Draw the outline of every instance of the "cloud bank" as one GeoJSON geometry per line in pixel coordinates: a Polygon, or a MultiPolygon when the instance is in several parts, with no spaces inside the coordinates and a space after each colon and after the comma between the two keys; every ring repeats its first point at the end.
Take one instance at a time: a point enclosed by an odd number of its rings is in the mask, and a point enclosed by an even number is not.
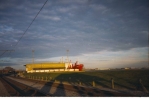
{"type": "MultiPolygon", "coordinates": [[[[69,54],[74,60],[78,57],[82,57],[82,63],[87,64],[88,60],[84,60],[83,58],[93,59],[91,65],[95,65],[95,67],[100,67],[99,62],[95,61],[94,57],[98,57],[99,61],[106,64],[107,67],[111,67],[110,63],[101,60],[109,60],[108,58],[104,58],[99,55],[93,54],[96,53],[106,51],[106,53],[102,56],[108,56],[109,52],[112,53],[123,53],[131,51],[132,53],[134,49],[142,50],[142,49],[146,50],[148,46],[148,32],[149,20],[147,16],[149,16],[148,10],[149,8],[149,1],[147,0],[110,0],[55,0],[49,0],[36,19],[28,31],[21,40],[15,48],[15,46],[19,39],[22,35],[39,10],[45,1],[37,0],[25,0],[27,1],[14,0],[10,1],[6,0],[1,0],[0,3],[0,50],[6,50],[15,49],[15,52],[12,52],[10,56],[7,53],[1,56],[1,60],[5,59],[5,58],[17,60],[18,59],[31,59],[31,50],[35,49],[35,55],[37,59],[52,59],[53,57],[57,57],[57,59],[63,56],[66,56],[66,50],[69,49],[70,50],[69,54]],[[91,53],[91,55],[84,57],[84,55],[89,55],[87,54],[91,53]]],[[[138,53],[139,60],[128,62],[127,66],[131,64],[136,64],[141,60],[141,62],[146,61],[147,57],[143,55],[148,53],[147,51],[141,52],[134,50],[134,53],[138,53]]],[[[121,56],[116,59],[117,66],[125,66],[122,64],[117,64],[121,61],[119,59],[121,56]]],[[[111,57],[110,61],[115,57],[115,54],[111,57]]],[[[26,62],[20,61],[22,62],[17,64],[23,64],[26,62]]],[[[13,60],[12,63],[13,66],[13,60]]]]}

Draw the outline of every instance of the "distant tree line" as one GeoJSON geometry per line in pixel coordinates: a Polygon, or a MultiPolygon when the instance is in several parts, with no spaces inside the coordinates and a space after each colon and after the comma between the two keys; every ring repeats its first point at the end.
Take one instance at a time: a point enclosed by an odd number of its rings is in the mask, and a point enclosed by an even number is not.
{"type": "Polygon", "coordinates": [[[11,67],[7,67],[3,68],[1,71],[0,69],[0,73],[6,74],[10,73],[14,73],[15,71],[16,70],[11,67]]]}

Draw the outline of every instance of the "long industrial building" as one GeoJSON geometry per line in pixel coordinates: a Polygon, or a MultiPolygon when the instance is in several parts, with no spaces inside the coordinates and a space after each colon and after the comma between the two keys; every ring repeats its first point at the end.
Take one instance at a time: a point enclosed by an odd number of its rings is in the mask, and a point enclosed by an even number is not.
{"type": "Polygon", "coordinates": [[[51,72],[66,71],[82,71],[83,67],[83,64],[78,64],[78,62],[74,63],[76,64],[68,63],[40,63],[28,64],[24,65],[26,68],[27,73],[42,72],[51,72]]]}

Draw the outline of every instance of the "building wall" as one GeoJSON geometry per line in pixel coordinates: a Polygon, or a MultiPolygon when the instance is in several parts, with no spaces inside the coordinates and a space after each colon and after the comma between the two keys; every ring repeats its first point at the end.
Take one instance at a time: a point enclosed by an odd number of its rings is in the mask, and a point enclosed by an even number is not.
{"type": "Polygon", "coordinates": [[[65,69],[65,63],[39,63],[37,64],[26,64],[26,71],[36,70],[43,69],[65,69]]]}
{"type": "Polygon", "coordinates": [[[35,64],[28,64],[24,65],[26,66],[26,69],[27,73],[40,72],[51,72],[66,71],[79,71],[79,69],[71,69],[68,67],[72,67],[72,63],[37,63],[35,64]]]}

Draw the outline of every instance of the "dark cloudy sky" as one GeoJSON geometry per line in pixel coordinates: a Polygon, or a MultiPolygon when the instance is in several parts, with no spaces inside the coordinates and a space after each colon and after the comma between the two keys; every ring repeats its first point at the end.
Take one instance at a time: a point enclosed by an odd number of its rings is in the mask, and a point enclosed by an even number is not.
{"type": "Polygon", "coordinates": [[[54,61],[59,61],[62,57],[66,60],[66,50],[69,49],[69,58],[73,63],[77,60],[85,65],[85,68],[112,68],[148,66],[148,44],[149,22],[149,0],[49,0],[39,14],[31,26],[20,41],[18,41],[45,2],[45,0],[0,0],[0,50],[16,50],[12,53],[0,51],[0,66],[13,66],[18,69],[18,68],[22,69],[24,64],[32,62],[32,50],[35,50],[34,54],[35,62],[54,61]]]}

